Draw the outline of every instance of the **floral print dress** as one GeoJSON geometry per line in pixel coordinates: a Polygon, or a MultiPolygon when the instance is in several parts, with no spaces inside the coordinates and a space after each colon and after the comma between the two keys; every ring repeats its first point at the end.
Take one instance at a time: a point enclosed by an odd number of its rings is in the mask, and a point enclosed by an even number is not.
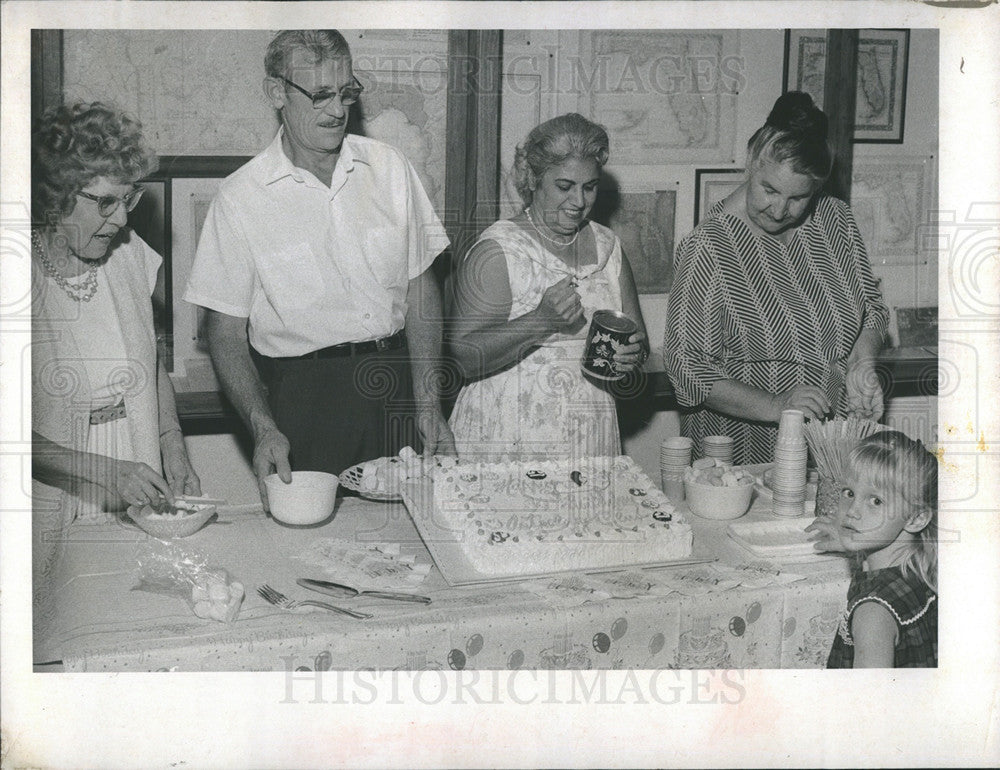
{"type": "Polygon", "coordinates": [[[580,366],[592,314],[601,309],[622,310],[619,276],[623,257],[619,240],[611,230],[592,222],[587,225],[597,244],[597,264],[583,266],[577,273],[538,243],[535,238],[513,221],[501,220],[490,227],[480,236],[480,241],[492,240],[502,248],[506,262],[512,298],[509,320],[513,320],[536,308],[547,288],[569,275],[576,276],[586,321],[575,334],[553,334],[518,363],[486,377],[466,384],[460,393],[450,420],[460,458],[492,462],[573,459],[589,456],[618,456],[621,450],[615,402],[608,392],[583,376],[580,366]]]}

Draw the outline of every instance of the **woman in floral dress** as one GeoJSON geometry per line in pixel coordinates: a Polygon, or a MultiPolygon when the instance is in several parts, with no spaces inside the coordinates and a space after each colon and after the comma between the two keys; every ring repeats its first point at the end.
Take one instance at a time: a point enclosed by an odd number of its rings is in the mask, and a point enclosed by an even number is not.
{"type": "Polygon", "coordinates": [[[485,230],[458,268],[453,322],[449,334],[450,349],[467,379],[450,420],[460,457],[488,461],[536,459],[556,460],[621,454],[615,402],[603,383],[585,376],[579,368],[593,311],[607,309],[621,311],[637,324],[638,329],[614,355],[616,369],[627,372],[641,366],[648,354],[646,334],[631,269],[614,232],[587,219],[595,200],[601,169],[608,159],[608,136],[603,128],[572,112],[538,125],[516,153],[515,168],[518,189],[526,208],[513,219],[500,221],[485,230]]]}

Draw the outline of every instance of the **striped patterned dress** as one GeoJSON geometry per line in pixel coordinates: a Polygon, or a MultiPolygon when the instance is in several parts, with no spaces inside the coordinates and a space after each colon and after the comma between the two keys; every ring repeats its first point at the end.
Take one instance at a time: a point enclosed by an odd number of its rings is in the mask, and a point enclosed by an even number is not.
{"type": "Polygon", "coordinates": [[[786,244],[768,235],[758,235],[741,219],[722,212],[723,201],[713,207],[706,219],[679,243],[664,340],[664,362],[680,403],[682,433],[694,439],[698,452],[702,436],[720,434],[734,438],[734,460],[737,464],[771,462],[777,426],[733,418],[701,406],[717,380],[731,379],[775,394],[802,383],[822,387],[841,417],[846,411],[846,360],[862,328],[885,334],[889,315],[872,274],[871,264],[849,207],[837,198],[818,196],[811,214],[786,244]]]}

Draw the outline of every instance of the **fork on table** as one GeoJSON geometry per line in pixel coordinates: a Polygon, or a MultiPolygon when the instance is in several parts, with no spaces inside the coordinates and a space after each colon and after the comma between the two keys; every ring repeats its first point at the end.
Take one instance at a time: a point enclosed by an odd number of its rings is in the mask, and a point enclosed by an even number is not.
{"type": "Polygon", "coordinates": [[[317,600],[293,600],[266,584],[265,584],[258,587],[257,592],[266,602],[283,609],[292,610],[302,606],[313,606],[346,615],[358,619],[367,619],[373,617],[369,614],[350,610],[317,600]]]}

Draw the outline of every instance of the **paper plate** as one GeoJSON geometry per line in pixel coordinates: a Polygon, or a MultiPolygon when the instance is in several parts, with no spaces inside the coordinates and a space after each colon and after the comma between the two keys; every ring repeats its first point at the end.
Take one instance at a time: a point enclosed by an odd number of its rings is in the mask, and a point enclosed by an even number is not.
{"type": "Polygon", "coordinates": [[[362,486],[363,472],[363,465],[356,465],[339,474],[340,482],[341,486],[356,492],[363,498],[375,501],[402,501],[399,491],[391,491],[379,492],[366,489],[362,486]]]}

